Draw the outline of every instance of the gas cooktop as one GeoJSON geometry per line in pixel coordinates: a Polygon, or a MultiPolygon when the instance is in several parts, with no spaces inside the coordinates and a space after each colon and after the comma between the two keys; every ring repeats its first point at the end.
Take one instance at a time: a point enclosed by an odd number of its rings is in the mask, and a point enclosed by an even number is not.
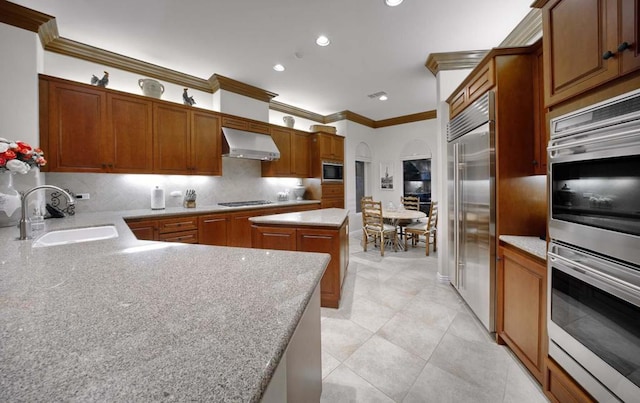
{"type": "Polygon", "coordinates": [[[261,205],[270,204],[273,202],[266,200],[256,200],[252,201],[248,201],[228,202],[218,203],[219,205],[229,207],[251,206],[256,205],[261,205]]]}

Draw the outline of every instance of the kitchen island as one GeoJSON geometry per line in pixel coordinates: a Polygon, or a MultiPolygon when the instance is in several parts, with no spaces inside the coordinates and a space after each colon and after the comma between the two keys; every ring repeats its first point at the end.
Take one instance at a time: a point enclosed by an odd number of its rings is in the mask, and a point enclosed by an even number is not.
{"type": "Polygon", "coordinates": [[[348,232],[348,210],[336,208],[316,210],[261,216],[250,218],[252,225],[252,244],[253,248],[313,252],[322,252],[331,254],[331,260],[322,278],[320,288],[322,307],[338,308],[341,296],[341,288],[347,270],[349,255],[348,232]]]}
{"type": "Polygon", "coordinates": [[[47,230],[109,224],[116,226],[119,236],[113,239],[49,247],[35,248],[32,241],[17,241],[18,228],[0,228],[0,401],[280,401],[293,400],[286,389],[288,376],[300,367],[300,350],[306,351],[304,359],[312,364],[310,381],[318,398],[321,391],[319,294],[318,285],[329,259],[328,255],[144,241],[135,238],[123,219],[139,216],[133,212],[83,213],[57,220],[47,220],[47,230]],[[315,334],[317,339],[311,347],[311,361],[304,342],[309,336],[303,332],[315,334]]]}

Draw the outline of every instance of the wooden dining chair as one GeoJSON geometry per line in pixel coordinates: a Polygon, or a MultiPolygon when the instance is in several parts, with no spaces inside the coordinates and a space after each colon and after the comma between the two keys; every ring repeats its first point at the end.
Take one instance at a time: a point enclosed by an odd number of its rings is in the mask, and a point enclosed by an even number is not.
{"type": "Polygon", "coordinates": [[[382,205],[380,201],[366,200],[362,198],[361,203],[363,238],[363,249],[366,253],[368,244],[373,242],[375,247],[379,242],[381,255],[384,256],[385,244],[385,239],[390,239],[394,251],[397,251],[397,236],[396,229],[393,225],[383,224],[382,205]]]}
{"type": "MultiPolygon", "coordinates": [[[[419,211],[419,198],[416,196],[401,196],[401,203],[406,210],[412,210],[419,211]]],[[[401,219],[397,221],[399,235],[401,239],[404,237],[404,227],[411,224],[416,222],[416,220],[408,219],[401,219]]]]}
{"type": "Polygon", "coordinates": [[[428,218],[426,223],[418,222],[420,223],[411,224],[405,227],[405,236],[404,241],[405,249],[406,251],[410,239],[413,247],[420,241],[421,236],[425,237],[426,256],[429,256],[430,243],[433,243],[434,247],[434,252],[437,251],[437,232],[438,210],[438,203],[432,200],[429,212],[428,218]]]}

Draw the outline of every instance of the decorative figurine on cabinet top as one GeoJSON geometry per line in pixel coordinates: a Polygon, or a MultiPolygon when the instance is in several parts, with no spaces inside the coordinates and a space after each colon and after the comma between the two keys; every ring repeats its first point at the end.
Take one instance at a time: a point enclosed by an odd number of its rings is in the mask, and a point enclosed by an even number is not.
{"type": "Polygon", "coordinates": [[[104,71],[104,76],[100,79],[98,79],[98,77],[94,75],[92,75],[91,82],[92,85],[95,85],[99,87],[105,87],[108,85],[109,79],[109,73],[106,71],[104,71]]]}
{"type": "Polygon", "coordinates": [[[189,96],[187,92],[188,90],[188,88],[184,88],[183,95],[183,100],[185,105],[189,105],[191,106],[197,103],[195,101],[193,97],[194,96],[189,96]]]}

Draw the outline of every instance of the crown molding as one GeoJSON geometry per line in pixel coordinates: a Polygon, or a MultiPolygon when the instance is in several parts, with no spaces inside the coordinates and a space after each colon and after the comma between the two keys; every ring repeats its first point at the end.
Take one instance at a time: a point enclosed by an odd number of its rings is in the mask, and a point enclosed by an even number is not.
{"type": "Polygon", "coordinates": [[[336,122],[342,120],[349,120],[353,122],[358,123],[371,128],[375,128],[375,122],[374,120],[350,111],[348,109],[343,111],[328,115],[324,117],[324,123],[331,123],[336,122]]]}
{"type": "Polygon", "coordinates": [[[375,128],[379,128],[397,125],[409,123],[426,120],[435,119],[437,118],[437,114],[436,110],[431,110],[423,112],[407,115],[381,120],[375,122],[375,128]]]}
{"type": "Polygon", "coordinates": [[[38,33],[40,26],[52,20],[55,20],[55,17],[15,4],[5,0],[0,0],[0,22],[20,28],[33,32],[38,33]]]}
{"type": "Polygon", "coordinates": [[[487,54],[488,50],[474,50],[470,51],[449,52],[437,53],[430,53],[425,63],[426,68],[432,72],[435,77],[439,71],[446,70],[471,69],[475,67],[480,61],[487,54]]]}
{"type": "Polygon", "coordinates": [[[167,81],[181,86],[195,89],[211,93],[212,91],[208,81],[203,79],[139,60],[108,51],[61,37],[50,42],[45,46],[45,50],[100,64],[151,77],[167,81]]]}
{"type": "Polygon", "coordinates": [[[307,119],[320,123],[324,123],[325,116],[300,108],[277,101],[271,99],[269,106],[270,109],[273,110],[288,114],[307,119]]]}
{"type": "Polygon", "coordinates": [[[270,102],[272,98],[276,97],[278,94],[232,79],[218,74],[213,74],[208,80],[210,87],[214,93],[220,89],[232,92],[266,102],[270,102]]]}
{"type": "Polygon", "coordinates": [[[537,0],[529,7],[536,8],[541,8],[545,6],[549,1],[550,0],[537,0]]]}
{"type": "Polygon", "coordinates": [[[533,43],[542,36],[542,13],[539,8],[532,9],[505,39],[500,43],[499,47],[505,47],[524,46],[533,43]]]}

